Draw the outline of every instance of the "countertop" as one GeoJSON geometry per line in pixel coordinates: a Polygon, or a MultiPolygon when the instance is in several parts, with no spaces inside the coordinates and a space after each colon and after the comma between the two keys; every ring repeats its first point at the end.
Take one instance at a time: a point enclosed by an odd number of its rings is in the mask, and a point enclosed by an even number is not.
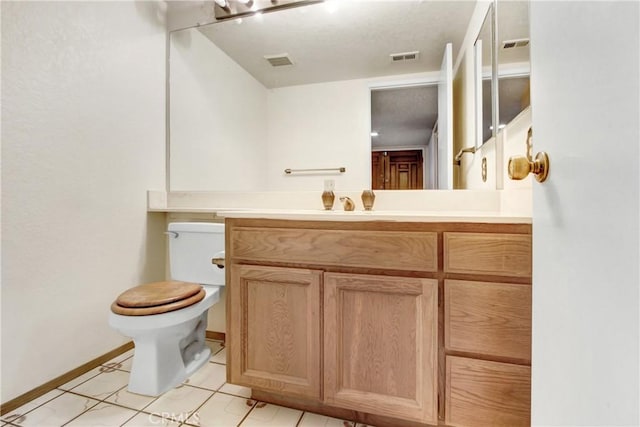
{"type": "Polygon", "coordinates": [[[170,192],[148,191],[148,212],[187,213],[210,213],[222,218],[241,218],[322,221],[373,221],[506,223],[531,224],[531,192],[479,191],[417,191],[412,192],[404,191],[387,191],[377,193],[376,202],[372,211],[365,211],[360,202],[359,192],[344,193],[356,202],[356,210],[348,212],[343,210],[340,202],[336,201],[334,209],[329,211],[321,209],[321,202],[317,192],[253,192],[249,193],[233,192],[170,192]]]}

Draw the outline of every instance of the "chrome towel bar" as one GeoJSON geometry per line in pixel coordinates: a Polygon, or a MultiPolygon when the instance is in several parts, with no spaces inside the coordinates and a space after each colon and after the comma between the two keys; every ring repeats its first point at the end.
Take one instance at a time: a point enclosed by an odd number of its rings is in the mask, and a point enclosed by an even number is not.
{"type": "Polygon", "coordinates": [[[289,169],[289,168],[284,170],[285,174],[290,174],[300,172],[338,172],[342,173],[346,172],[346,168],[344,167],[341,167],[337,168],[331,168],[309,169],[289,169]]]}

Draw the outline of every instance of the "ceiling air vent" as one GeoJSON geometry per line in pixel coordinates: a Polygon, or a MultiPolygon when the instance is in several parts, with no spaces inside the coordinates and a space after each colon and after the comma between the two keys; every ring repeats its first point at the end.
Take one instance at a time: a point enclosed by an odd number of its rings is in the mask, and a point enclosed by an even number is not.
{"type": "Polygon", "coordinates": [[[282,53],[284,54],[269,55],[265,55],[264,58],[274,67],[286,66],[293,65],[293,63],[287,53],[282,53]]]}
{"type": "Polygon", "coordinates": [[[391,61],[394,62],[399,62],[417,60],[419,56],[419,51],[414,51],[412,52],[407,52],[390,54],[391,61]]]}
{"type": "Polygon", "coordinates": [[[507,40],[502,42],[502,48],[504,49],[517,48],[524,47],[529,45],[529,39],[515,39],[513,40],[507,40]]]}

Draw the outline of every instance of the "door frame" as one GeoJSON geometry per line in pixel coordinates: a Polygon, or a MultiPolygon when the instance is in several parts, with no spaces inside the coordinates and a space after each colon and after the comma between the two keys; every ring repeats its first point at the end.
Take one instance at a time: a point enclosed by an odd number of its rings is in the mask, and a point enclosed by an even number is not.
{"type": "MultiPolygon", "coordinates": [[[[426,86],[437,86],[439,81],[439,71],[435,72],[429,72],[416,77],[400,78],[394,78],[392,76],[375,80],[368,83],[368,126],[369,152],[378,151],[397,151],[422,149],[423,153],[423,187],[425,186],[426,180],[426,147],[413,147],[405,146],[399,147],[374,149],[371,145],[371,125],[372,121],[371,108],[371,92],[375,90],[405,88],[419,87],[426,86]]],[[[368,164],[368,169],[369,189],[372,185],[371,178],[372,174],[371,165],[371,160],[369,157],[368,164]]]]}

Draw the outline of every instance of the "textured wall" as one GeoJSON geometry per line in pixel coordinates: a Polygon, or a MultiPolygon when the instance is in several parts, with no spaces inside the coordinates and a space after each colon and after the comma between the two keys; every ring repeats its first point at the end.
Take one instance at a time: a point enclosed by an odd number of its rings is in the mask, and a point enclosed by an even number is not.
{"type": "Polygon", "coordinates": [[[165,25],[160,3],[141,2],[2,2],[2,389],[3,403],[122,344],[126,339],[108,327],[107,318],[111,301],[123,290],[142,281],[164,278],[163,216],[146,214],[145,190],[164,188],[165,119],[165,25]]]}
{"type": "Polygon", "coordinates": [[[171,108],[171,164],[171,191],[187,190],[192,191],[212,190],[231,191],[265,190],[267,122],[267,91],[260,83],[232,60],[196,28],[172,33],[170,54],[171,108]]]}
{"type": "Polygon", "coordinates": [[[351,80],[286,87],[270,90],[268,100],[268,141],[267,174],[269,190],[313,190],[322,191],[325,179],[334,179],[336,183],[336,191],[370,189],[371,178],[370,173],[371,146],[369,134],[370,130],[370,91],[366,79],[351,80]],[[346,166],[346,174],[308,174],[284,175],[283,169],[334,168],[346,166]]]}

